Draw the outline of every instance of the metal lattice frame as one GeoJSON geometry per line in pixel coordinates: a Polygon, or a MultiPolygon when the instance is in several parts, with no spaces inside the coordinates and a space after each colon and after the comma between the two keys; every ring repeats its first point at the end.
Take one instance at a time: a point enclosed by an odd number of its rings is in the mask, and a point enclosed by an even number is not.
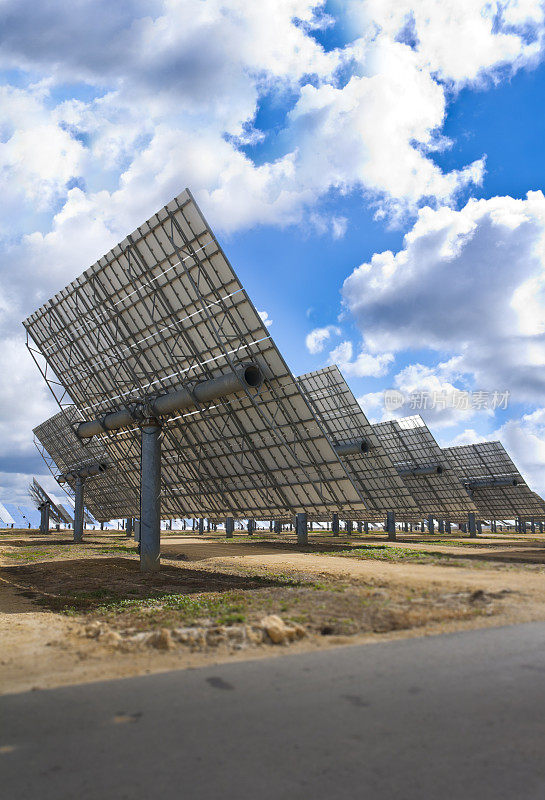
{"type": "Polygon", "coordinates": [[[456,469],[467,488],[482,518],[494,520],[519,516],[545,519],[545,505],[543,500],[529,488],[512,460],[501,443],[497,441],[445,448],[444,452],[456,469]],[[475,481],[503,481],[508,479],[516,481],[516,485],[476,486],[472,488],[467,485],[475,481]]]}
{"type": "Polygon", "coordinates": [[[390,457],[397,470],[406,470],[442,467],[442,474],[401,475],[403,481],[425,516],[431,515],[437,518],[455,521],[465,521],[469,512],[475,513],[477,509],[465,490],[459,477],[448,457],[441,449],[420,416],[414,416],[380,423],[372,426],[386,452],[390,457]]]}
{"type": "MultiPolygon", "coordinates": [[[[157,395],[232,371],[251,360],[259,364],[266,377],[262,387],[225,398],[164,422],[162,444],[163,516],[199,516],[280,517],[302,511],[330,514],[333,510],[351,517],[365,509],[364,502],[351,480],[191,196],[187,189],[25,321],[28,348],[62,409],[74,404],[84,419],[102,416],[144,396],[157,395]]],[[[140,459],[140,437],[137,428],[98,436],[113,463],[125,463],[130,484],[140,459]]],[[[139,513],[133,504],[123,509],[123,517],[139,513]]],[[[120,516],[117,506],[109,516],[120,516]]]]}
{"type": "Polygon", "coordinates": [[[34,478],[29,486],[29,495],[35,506],[38,509],[46,503],[49,505],[50,518],[56,523],[63,523],[70,524],[74,522],[64,507],[53,500],[53,499],[34,478]]]}
{"type": "Polygon", "coordinates": [[[369,511],[356,518],[370,521],[383,520],[388,511],[394,511],[399,519],[414,520],[423,515],[382,446],[361,408],[336,365],[333,365],[298,377],[298,383],[318,415],[334,445],[350,443],[358,439],[364,439],[370,447],[369,452],[342,457],[349,472],[364,498],[369,511]]]}

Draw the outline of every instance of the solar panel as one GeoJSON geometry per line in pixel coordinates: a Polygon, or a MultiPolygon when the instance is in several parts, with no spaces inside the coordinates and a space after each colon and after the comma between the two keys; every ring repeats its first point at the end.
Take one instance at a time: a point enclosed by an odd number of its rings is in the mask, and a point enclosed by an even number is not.
{"type": "Polygon", "coordinates": [[[83,441],[76,436],[73,428],[82,419],[75,406],[65,406],[64,410],[42,423],[34,429],[35,444],[56,480],[62,475],[67,477],[64,487],[69,487],[72,497],[75,489],[75,479],[71,473],[96,463],[106,463],[109,468],[87,480],[85,486],[85,504],[93,516],[100,522],[125,516],[138,516],[139,495],[138,480],[138,462],[127,466],[120,457],[119,463],[112,460],[103,442],[97,437],[83,441]]]}
{"type": "Polygon", "coordinates": [[[499,441],[494,441],[444,448],[445,453],[458,472],[482,518],[493,520],[518,516],[527,517],[545,518],[545,505],[543,500],[530,490],[514,463],[503,446],[499,441]]]}
{"type": "MultiPolygon", "coordinates": [[[[335,510],[347,517],[365,510],[364,502],[340,461],[192,197],[187,189],[25,321],[29,349],[62,408],[73,404],[83,419],[100,418],[123,407],[133,414],[136,404],[155,396],[185,387],[194,392],[199,382],[230,374],[250,362],[257,364],[265,377],[263,385],[204,404],[164,422],[162,433],[162,516],[230,516],[268,518],[305,511],[328,514],[335,510]]],[[[136,423],[134,427],[96,436],[114,464],[123,464],[129,485],[134,485],[140,458],[140,435],[136,423]]],[[[103,501],[104,516],[139,516],[135,504],[120,509],[103,501]]]]}
{"type": "Polygon", "coordinates": [[[359,515],[358,519],[374,520],[385,517],[387,511],[394,511],[398,517],[413,520],[421,516],[421,512],[399,475],[390,458],[386,453],[361,408],[336,365],[332,365],[300,376],[297,381],[325,428],[334,445],[347,445],[357,440],[365,442],[366,451],[341,456],[354,482],[358,486],[369,511],[359,515]]]}
{"type": "Polygon", "coordinates": [[[15,521],[9,512],[0,501],[0,521],[8,525],[15,524],[15,521]]]}
{"type": "Polygon", "coordinates": [[[455,521],[464,521],[470,511],[476,513],[476,508],[463,486],[447,455],[443,452],[420,416],[414,416],[380,423],[372,426],[386,452],[390,457],[408,489],[425,516],[430,515],[440,519],[455,521]]]}
{"type": "Polygon", "coordinates": [[[72,520],[66,511],[56,503],[53,499],[33,477],[32,482],[29,487],[29,494],[35,505],[38,509],[45,504],[49,504],[49,514],[51,519],[56,523],[62,523],[71,524],[72,520]]]}

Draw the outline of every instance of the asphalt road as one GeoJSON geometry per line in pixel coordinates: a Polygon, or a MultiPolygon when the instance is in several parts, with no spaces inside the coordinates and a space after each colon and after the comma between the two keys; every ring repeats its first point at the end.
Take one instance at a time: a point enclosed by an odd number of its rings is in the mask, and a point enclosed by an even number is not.
{"type": "Polygon", "coordinates": [[[0,697],[0,794],[8,800],[54,800],[188,798],[203,800],[302,798],[335,800],[339,798],[485,800],[545,798],[545,622],[513,627],[331,650],[298,655],[0,697]]]}

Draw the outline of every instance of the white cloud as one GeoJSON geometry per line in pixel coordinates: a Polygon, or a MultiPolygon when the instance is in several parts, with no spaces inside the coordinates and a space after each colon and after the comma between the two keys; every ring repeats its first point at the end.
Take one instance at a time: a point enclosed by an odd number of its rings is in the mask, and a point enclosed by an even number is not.
{"type": "Polygon", "coordinates": [[[458,85],[482,80],[485,75],[494,75],[498,68],[508,64],[512,71],[527,65],[533,65],[541,55],[543,43],[544,9],[541,0],[516,0],[509,2],[491,2],[485,0],[377,0],[364,0],[360,7],[360,19],[373,20],[388,37],[410,43],[431,72],[458,85]]]}
{"type": "Polygon", "coordinates": [[[89,219],[124,208],[132,227],[140,222],[139,209],[153,210],[189,184],[219,228],[232,230],[261,223],[298,224],[306,214],[319,229],[336,237],[344,235],[347,219],[333,212],[329,216],[312,208],[330,191],[361,190],[381,201],[388,214],[412,213],[425,197],[449,204],[462,189],[483,179],[483,159],[445,174],[430,157],[430,152],[447,144],[440,131],[445,115],[445,91],[436,74],[468,80],[505,62],[516,68],[538,57],[542,21],[537,4],[510,3],[503,13],[504,24],[490,20],[488,6],[465,2],[461,12],[451,3],[428,3],[416,13],[415,22],[422,43],[416,49],[399,32],[406,27],[409,4],[363,2],[353,44],[327,53],[309,33],[330,23],[319,3],[308,0],[264,0],[257,5],[240,0],[188,0],[184,3],[133,0],[113,9],[109,3],[86,0],[74,5],[48,3],[37,8],[26,0],[7,0],[2,4],[3,42],[0,64],[7,69],[28,69],[42,78],[27,89],[8,89],[4,103],[10,120],[2,135],[7,182],[24,194],[24,206],[36,199],[48,205],[61,203],[70,181],[77,180],[89,190],[89,219]],[[267,140],[268,131],[256,128],[256,112],[261,95],[287,91],[295,98],[278,137],[283,146],[279,155],[256,165],[239,145],[267,140]],[[57,87],[80,82],[96,87],[96,98],[55,100],[57,87]],[[440,48],[441,41],[459,55],[457,40],[471,41],[471,31],[478,31],[478,46],[472,46],[472,60],[459,56],[456,70],[440,48]],[[519,33],[522,29],[536,34],[530,43],[519,33]],[[340,71],[353,73],[346,83],[339,81],[340,71]],[[93,19],[81,35],[81,18],[93,19]],[[47,29],[47,38],[36,34],[47,29]]]}
{"type": "Polygon", "coordinates": [[[341,334],[341,330],[337,326],[329,325],[330,326],[315,328],[306,336],[305,343],[308,350],[311,354],[317,354],[323,351],[326,343],[333,335],[338,336],[341,334]]]}
{"type": "Polygon", "coordinates": [[[514,399],[540,402],[545,389],[545,198],[540,191],[529,193],[526,199],[519,200],[508,197],[495,197],[488,200],[471,200],[459,211],[444,207],[437,210],[422,208],[413,229],[405,236],[403,249],[396,254],[389,251],[374,255],[370,262],[360,265],[346,280],[343,289],[345,303],[359,323],[367,349],[373,353],[396,352],[412,348],[429,348],[455,356],[458,373],[472,376],[476,389],[487,391],[510,391],[514,399]]]}
{"type": "Polygon", "coordinates": [[[351,341],[343,341],[333,350],[329,354],[329,363],[338,365],[342,372],[355,377],[380,377],[386,375],[390,365],[394,359],[393,355],[389,353],[383,353],[375,356],[362,351],[353,359],[353,346],[351,341]]]}
{"type": "Polygon", "coordinates": [[[273,320],[269,318],[268,312],[264,311],[258,311],[258,313],[265,326],[268,328],[269,327],[273,324],[273,320]]]}

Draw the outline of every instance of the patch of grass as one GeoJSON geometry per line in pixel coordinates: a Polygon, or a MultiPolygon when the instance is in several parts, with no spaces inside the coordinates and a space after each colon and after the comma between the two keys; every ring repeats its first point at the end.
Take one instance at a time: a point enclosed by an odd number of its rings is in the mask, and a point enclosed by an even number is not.
{"type": "Polygon", "coordinates": [[[350,557],[360,559],[376,560],[394,562],[404,562],[426,564],[431,564],[442,563],[449,566],[463,566],[464,562],[457,557],[436,551],[421,551],[409,548],[384,545],[363,545],[363,546],[351,549],[328,551],[322,551],[321,555],[350,557]]]}

